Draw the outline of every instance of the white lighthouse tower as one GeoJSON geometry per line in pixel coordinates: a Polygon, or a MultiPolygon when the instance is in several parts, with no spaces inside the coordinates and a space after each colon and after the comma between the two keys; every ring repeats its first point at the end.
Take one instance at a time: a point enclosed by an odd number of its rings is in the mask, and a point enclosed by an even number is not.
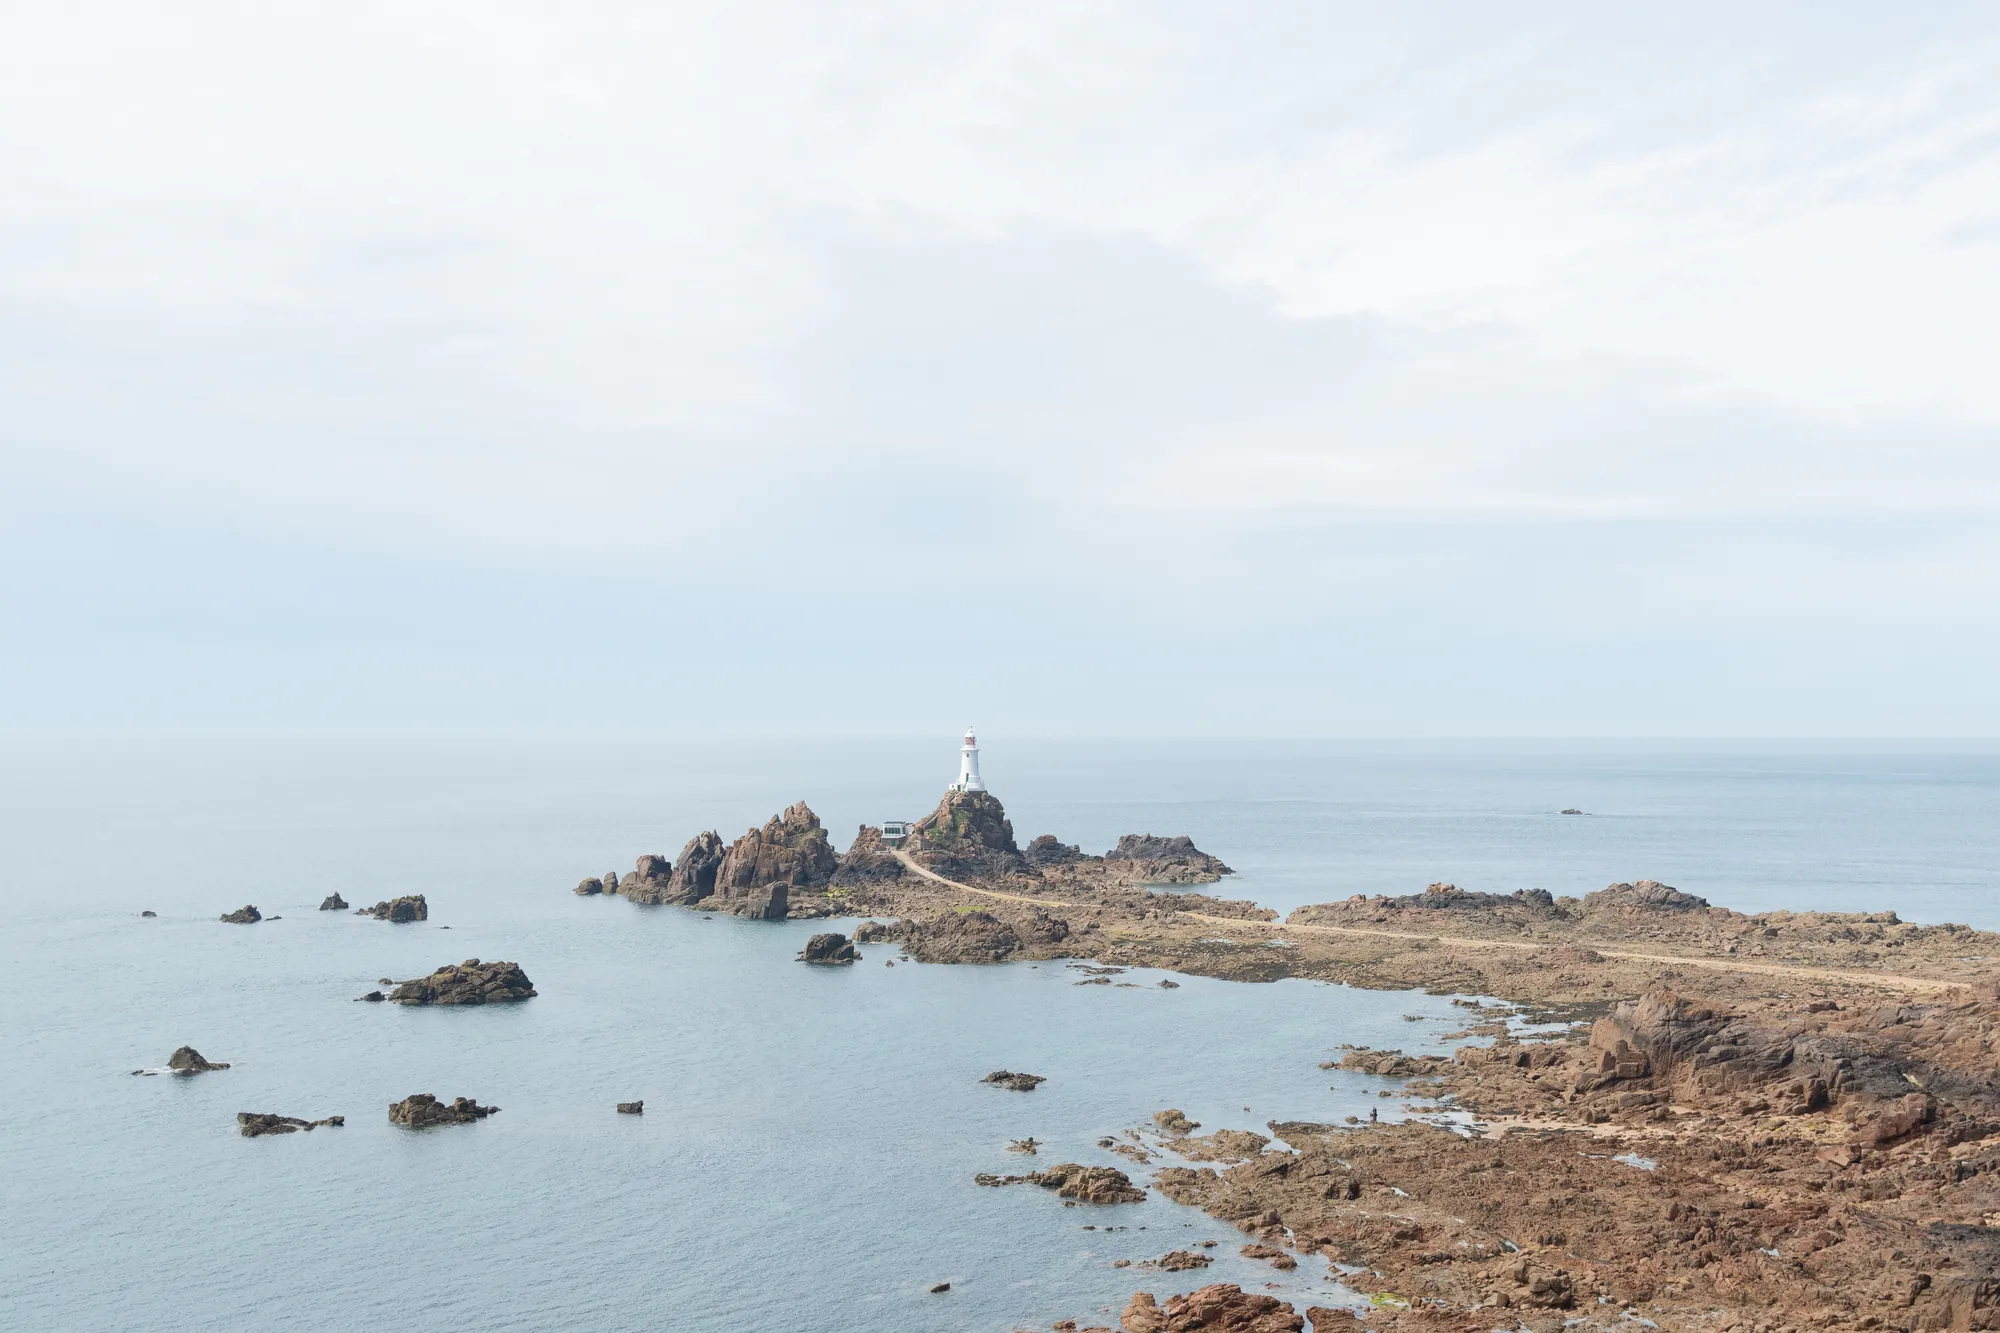
{"type": "Polygon", "coordinates": [[[963,738],[958,778],[947,790],[986,792],[979,770],[979,751],[973,730],[969,726],[963,738]]]}

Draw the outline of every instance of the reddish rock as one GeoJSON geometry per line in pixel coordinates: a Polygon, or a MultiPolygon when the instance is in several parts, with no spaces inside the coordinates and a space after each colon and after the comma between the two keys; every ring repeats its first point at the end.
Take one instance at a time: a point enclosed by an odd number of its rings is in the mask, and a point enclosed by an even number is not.
{"type": "Polygon", "coordinates": [[[1289,1305],[1268,1296],[1243,1292],[1237,1285],[1217,1283],[1171,1298],[1162,1306],[1149,1293],[1136,1293],[1120,1319],[1125,1333],[1254,1333],[1303,1333],[1306,1321],[1289,1305]]]}

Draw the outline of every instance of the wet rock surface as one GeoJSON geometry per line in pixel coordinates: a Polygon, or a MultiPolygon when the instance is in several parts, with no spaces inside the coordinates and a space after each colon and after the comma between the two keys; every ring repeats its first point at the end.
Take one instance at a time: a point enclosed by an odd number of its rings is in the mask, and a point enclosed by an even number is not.
{"type": "Polygon", "coordinates": [[[515,962],[483,962],[477,959],[469,959],[460,964],[443,966],[429,976],[400,983],[388,997],[393,1002],[405,1005],[473,1005],[514,1002],[534,997],[537,993],[523,969],[515,962]]]}
{"type": "Polygon", "coordinates": [[[237,1119],[242,1137],[257,1137],[273,1134],[287,1134],[303,1131],[309,1132],[315,1128],[325,1126],[338,1127],[344,1125],[344,1116],[334,1116],[316,1120],[265,1113],[238,1112],[237,1119]]]}
{"type": "Polygon", "coordinates": [[[262,920],[262,913],[253,905],[246,905],[242,908],[224,914],[219,918],[223,923],[240,924],[253,924],[262,920]]]}
{"type": "Polygon", "coordinates": [[[1148,1293],[1136,1293],[1120,1317],[1124,1333],[1263,1333],[1302,1333],[1306,1322],[1292,1307],[1272,1297],[1245,1292],[1233,1284],[1213,1284],[1182,1295],[1171,1296],[1163,1305],[1148,1293]]]}
{"type": "Polygon", "coordinates": [[[991,1072],[979,1081],[983,1083],[994,1085],[1018,1091],[1033,1091],[1046,1080],[1043,1076],[1001,1069],[991,1072]]]}
{"type": "Polygon", "coordinates": [[[501,1109],[496,1106],[480,1106],[474,1098],[458,1097],[447,1105],[430,1093],[419,1093],[393,1104],[389,1107],[389,1121],[394,1124],[417,1128],[468,1123],[496,1114],[501,1109]]]}
{"type": "Polygon", "coordinates": [[[800,961],[818,965],[845,965],[857,961],[860,957],[845,935],[837,933],[823,933],[812,936],[798,956],[800,961]]]}
{"type": "Polygon", "coordinates": [[[419,894],[400,897],[379,902],[371,908],[359,909],[357,913],[393,923],[404,924],[428,920],[428,907],[424,896],[419,894]]]}

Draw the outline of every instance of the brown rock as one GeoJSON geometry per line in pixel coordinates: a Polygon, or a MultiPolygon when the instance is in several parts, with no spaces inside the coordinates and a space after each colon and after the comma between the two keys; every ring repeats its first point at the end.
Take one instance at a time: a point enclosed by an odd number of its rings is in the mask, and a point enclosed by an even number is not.
{"type": "Polygon", "coordinates": [[[1199,850],[1186,835],[1162,838],[1147,834],[1129,834],[1121,837],[1117,845],[1104,856],[1104,869],[1113,878],[1133,883],[1197,884],[1214,882],[1235,872],[1220,860],[1199,850]]]}
{"type": "Polygon", "coordinates": [[[592,877],[581,880],[573,892],[579,896],[594,896],[604,894],[605,886],[601,879],[592,877]]]}
{"type": "Polygon", "coordinates": [[[246,905],[236,911],[223,914],[220,918],[222,922],[234,924],[252,924],[262,920],[262,915],[254,905],[246,905]]]}
{"type": "Polygon", "coordinates": [[[1122,1315],[1121,1324],[1126,1333],[1273,1333],[1303,1333],[1304,1319],[1290,1306],[1271,1297],[1244,1292],[1234,1284],[1211,1284],[1188,1294],[1172,1296],[1163,1307],[1148,1293],[1136,1293],[1122,1315]]]}
{"type": "Polygon", "coordinates": [[[644,1106],[643,1101],[619,1102],[616,1108],[619,1114],[636,1115],[643,1114],[644,1106]]]}
{"type": "Polygon", "coordinates": [[[190,1046],[184,1045],[173,1052],[168,1062],[168,1068],[177,1075],[190,1076],[200,1073],[231,1068],[228,1063],[217,1063],[206,1060],[200,1053],[190,1046]]]}
{"type": "Polygon", "coordinates": [[[728,848],[715,872],[712,908],[741,916],[777,920],[786,918],[791,888],[824,887],[840,864],[817,817],[804,802],[796,802],[760,828],[749,830],[728,848]]]}
{"type": "Polygon", "coordinates": [[[243,1137],[257,1137],[270,1134],[288,1134],[301,1131],[310,1131],[321,1126],[338,1127],[344,1125],[344,1116],[334,1116],[319,1120],[313,1120],[263,1113],[238,1113],[239,1130],[243,1137]]]}
{"type": "Polygon", "coordinates": [[[831,882],[835,887],[869,886],[896,882],[904,876],[904,867],[884,841],[880,827],[861,825],[847,852],[841,855],[831,882]]]}
{"type": "Polygon", "coordinates": [[[914,823],[906,848],[912,860],[947,879],[974,882],[1030,876],[1032,870],[1015,843],[1012,827],[999,800],[988,792],[951,791],[947,792],[936,809],[914,823]]]}
{"type": "Polygon", "coordinates": [[[917,961],[937,963],[998,963],[1006,960],[1022,948],[1022,938],[1013,928],[988,911],[946,912],[922,922],[906,922],[901,932],[902,945],[917,961]]]}
{"type": "Polygon", "coordinates": [[[473,1005],[520,1001],[538,994],[524,971],[514,962],[482,962],[477,959],[469,959],[459,965],[445,965],[429,976],[400,983],[388,999],[406,1005],[473,1005]]]}
{"type": "Polygon", "coordinates": [[[1147,1196],[1121,1171],[1106,1166],[1087,1166],[1075,1163],[1063,1163],[1025,1177],[1027,1182],[1056,1191],[1058,1197],[1096,1204],[1113,1204],[1143,1202],[1147,1196]]]}
{"type": "Polygon", "coordinates": [[[994,1071],[980,1080],[983,1083],[996,1085],[1019,1091],[1033,1091],[1038,1085],[1047,1080],[1043,1077],[1027,1073],[1018,1073],[1003,1069],[994,1071]]]}
{"type": "Polygon", "coordinates": [[[414,1094],[389,1107],[389,1122],[413,1128],[423,1128],[440,1125],[468,1123],[496,1114],[500,1108],[479,1106],[473,1098],[457,1097],[448,1105],[442,1103],[431,1093],[414,1094]]]}
{"type": "Polygon", "coordinates": [[[428,908],[424,896],[420,894],[400,897],[379,902],[372,908],[360,909],[360,913],[377,919],[399,924],[411,923],[428,920],[428,908]]]}
{"type": "Polygon", "coordinates": [[[823,933],[812,936],[798,956],[799,960],[810,964],[827,965],[851,964],[861,958],[845,935],[837,933],[823,933]]]}
{"type": "Polygon", "coordinates": [[[1213,1261],[1210,1255],[1184,1250],[1173,1250],[1147,1265],[1166,1271],[1186,1271],[1210,1265],[1213,1261]]]}

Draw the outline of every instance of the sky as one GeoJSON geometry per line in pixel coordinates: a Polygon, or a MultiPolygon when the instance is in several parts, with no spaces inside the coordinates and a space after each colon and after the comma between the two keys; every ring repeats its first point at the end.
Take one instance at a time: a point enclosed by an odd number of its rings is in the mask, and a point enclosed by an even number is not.
{"type": "Polygon", "coordinates": [[[570,729],[678,733],[1174,735],[1992,738],[2000,719],[2000,12],[1989,6],[1042,3],[77,3],[0,14],[0,729],[570,729]]]}

